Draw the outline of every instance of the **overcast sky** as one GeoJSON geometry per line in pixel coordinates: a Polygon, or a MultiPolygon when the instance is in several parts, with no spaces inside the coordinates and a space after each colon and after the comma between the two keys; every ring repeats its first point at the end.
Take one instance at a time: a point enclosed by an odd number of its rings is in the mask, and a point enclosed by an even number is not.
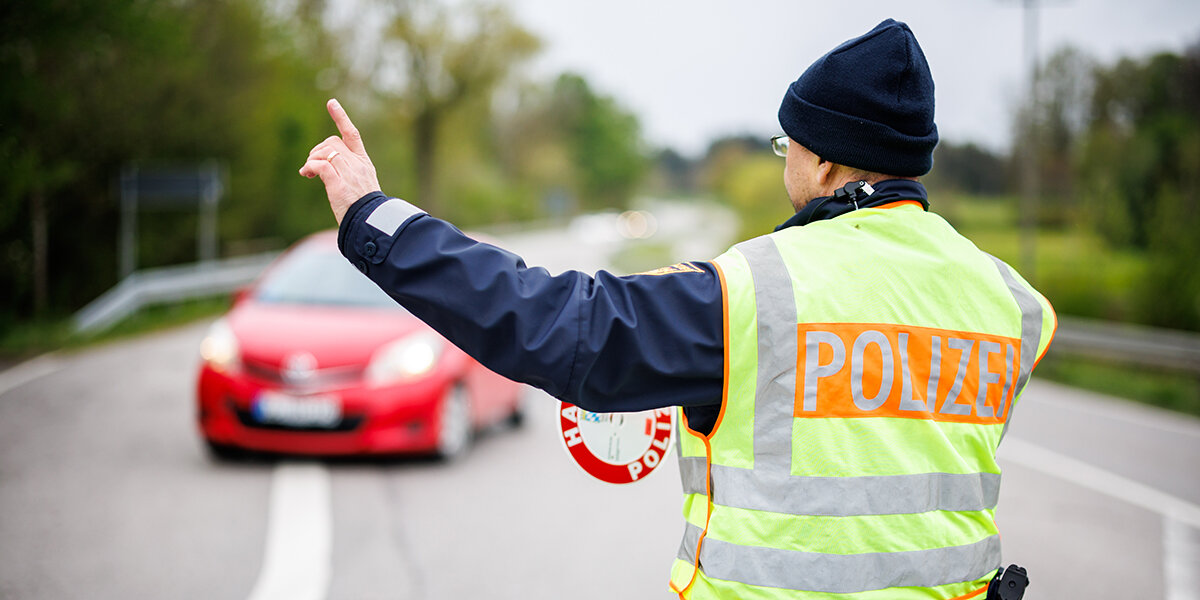
{"type": "MultiPolygon", "coordinates": [[[[943,140],[974,141],[996,149],[1007,149],[1012,111],[1024,87],[1021,4],[1019,0],[852,0],[837,2],[786,0],[711,1],[707,0],[507,0],[520,22],[540,36],[546,45],[533,67],[535,74],[548,76],[566,70],[582,73],[600,92],[612,95],[640,118],[648,141],[693,155],[703,152],[710,140],[726,134],[753,133],[767,137],[780,131],[775,115],[786,87],[814,60],[844,40],[863,34],[888,16],[909,23],[926,53],[936,84],[937,122],[943,140]]],[[[1200,40],[1200,0],[1050,0],[1040,12],[1040,47],[1043,58],[1060,45],[1073,43],[1106,62],[1123,55],[1143,56],[1158,50],[1180,50],[1200,40]]]]}

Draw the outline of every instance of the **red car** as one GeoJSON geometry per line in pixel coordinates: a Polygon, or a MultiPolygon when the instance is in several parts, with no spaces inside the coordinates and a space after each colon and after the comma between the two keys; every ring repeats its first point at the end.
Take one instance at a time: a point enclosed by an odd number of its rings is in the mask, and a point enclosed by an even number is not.
{"type": "Polygon", "coordinates": [[[402,308],[347,262],[337,250],[335,230],[316,234],[297,243],[270,266],[255,284],[239,293],[230,312],[213,324],[201,346],[202,363],[197,384],[197,415],[200,432],[215,457],[230,458],[246,450],[313,455],[432,453],[444,458],[455,458],[468,448],[474,431],[504,421],[521,424],[521,386],[489,371],[402,308]]]}

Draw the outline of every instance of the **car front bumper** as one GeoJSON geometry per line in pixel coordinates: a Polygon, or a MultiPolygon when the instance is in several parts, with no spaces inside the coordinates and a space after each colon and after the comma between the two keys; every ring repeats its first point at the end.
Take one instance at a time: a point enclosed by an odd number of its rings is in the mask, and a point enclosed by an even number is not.
{"type": "Polygon", "coordinates": [[[276,453],[328,456],[345,455],[370,455],[432,452],[436,447],[439,402],[450,382],[443,378],[432,376],[394,386],[374,388],[358,385],[331,390],[300,390],[281,388],[248,376],[221,373],[204,364],[197,383],[197,418],[200,431],[206,440],[213,444],[276,453]],[[341,405],[341,419],[330,426],[292,426],[265,421],[254,405],[264,392],[281,392],[301,398],[315,394],[336,400],[341,405]]]}

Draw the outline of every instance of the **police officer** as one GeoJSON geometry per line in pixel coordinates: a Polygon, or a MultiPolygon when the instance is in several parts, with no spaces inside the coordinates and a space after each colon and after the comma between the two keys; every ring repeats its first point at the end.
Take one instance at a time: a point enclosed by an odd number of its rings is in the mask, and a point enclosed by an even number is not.
{"type": "Polygon", "coordinates": [[[314,147],[300,173],[323,180],[339,227],[339,246],[348,259],[396,300],[491,369],[596,413],[681,406],[680,466],[685,495],[685,534],[670,574],[671,590],[689,598],[982,598],[1000,570],[1000,541],[994,518],[1001,477],[994,455],[1034,365],[1048,347],[1056,322],[1051,305],[1009,266],[979,250],[928,209],[927,192],[916,179],[930,170],[937,138],[932,77],[922,51],[908,25],[890,19],[818,59],[787,89],[778,114],[785,135],[773,139],[776,152],[786,157],[783,182],[796,213],[772,234],[742,242],[711,262],[690,262],[634,276],[569,272],[554,276],[499,248],[475,241],[406,201],[383,195],[359,134],[336,100],[327,106],[341,133],[314,147]]]}

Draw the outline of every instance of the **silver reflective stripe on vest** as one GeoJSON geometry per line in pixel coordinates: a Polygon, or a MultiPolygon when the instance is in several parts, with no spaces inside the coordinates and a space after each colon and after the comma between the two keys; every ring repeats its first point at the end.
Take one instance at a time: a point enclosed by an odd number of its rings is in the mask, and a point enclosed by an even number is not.
{"type": "MultiPolygon", "coordinates": [[[[682,443],[680,442],[683,440],[682,433],[683,432],[682,425],[683,418],[678,413],[675,420],[675,428],[674,432],[676,444],[675,445],[676,454],[679,459],[683,457],[682,443]]],[[[682,413],[683,409],[681,406],[678,411],[682,413]]]]}
{"type": "Polygon", "coordinates": [[[884,476],[820,477],[767,474],[744,468],[714,465],[712,471],[714,503],[723,506],[796,515],[851,516],[922,513],[935,510],[956,511],[975,511],[992,509],[997,506],[1001,476],[995,473],[952,474],[948,473],[928,473],[884,476]]]}
{"type": "MultiPolygon", "coordinates": [[[[700,552],[700,562],[706,576],[753,585],[827,593],[855,593],[897,587],[928,587],[981,579],[996,569],[1001,560],[999,535],[993,535],[971,544],[925,550],[841,555],[805,552],[734,544],[707,536],[700,552]]],[[[683,540],[698,539],[700,532],[694,525],[689,524],[683,540]]]]}
{"type": "Polygon", "coordinates": [[[790,472],[793,413],[792,400],[795,396],[798,319],[790,275],[774,241],[768,237],[759,237],[734,246],[747,260],[754,283],[757,325],[757,373],[754,424],[754,462],[756,470],[785,474],[790,472]],[[789,401],[761,401],[765,399],[784,399],[789,401]]]}
{"type": "MultiPolygon", "coordinates": [[[[678,460],[684,494],[697,494],[704,495],[708,493],[705,480],[707,473],[705,457],[695,456],[684,457],[680,456],[678,460]]],[[[681,446],[681,442],[676,445],[681,446]]]]}
{"type": "MultiPolygon", "coordinates": [[[[714,465],[711,473],[713,501],[719,505],[797,515],[851,516],[877,514],[904,514],[937,510],[982,510],[994,508],[998,503],[999,475],[988,473],[964,474],[933,473],[891,476],[855,477],[808,477],[790,476],[798,335],[794,324],[798,323],[790,275],[772,238],[762,237],[735,246],[745,258],[754,282],[757,315],[758,357],[755,409],[755,470],[714,465]],[[793,491],[780,498],[782,488],[793,491]]],[[[704,459],[683,463],[685,492],[705,493],[704,459]]]]}
{"type": "Polygon", "coordinates": [[[686,527],[677,556],[680,559],[690,564],[695,565],[695,551],[702,533],[701,529],[697,527],[689,522],[685,522],[686,527]]]}
{"type": "MultiPolygon", "coordinates": [[[[1036,298],[1014,278],[1007,264],[994,256],[988,255],[995,263],[1005,283],[1009,289],[1022,313],[1021,324],[1021,339],[1020,366],[1013,404],[1026,385],[1033,369],[1040,343],[1043,318],[1043,308],[1036,298]]],[[[1009,406],[1001,436],[1002,440],[1012,419],[1013,406],[1009,406]]]]}
{"type": "MultiPolygon", "coordinates": [[[[720,465],[712,465],[712,500],[718,505],[741,509],[760,510],[793,515],[850,516],[921,513],[935,510],[956,511],[973,511],[994,509],[998,503],[1001,475],[996,473],[953,474],[949,473],[928,473],[886,476],[835,477],[816,477],[758,473],[750,469],[720,465]],[[790,492],[781,497],[783,488],[790,492]]],[[[706,494],[705,480],[706,468],[704,457],[683,457],[680,462],[684,494],[706,494]]]]}

